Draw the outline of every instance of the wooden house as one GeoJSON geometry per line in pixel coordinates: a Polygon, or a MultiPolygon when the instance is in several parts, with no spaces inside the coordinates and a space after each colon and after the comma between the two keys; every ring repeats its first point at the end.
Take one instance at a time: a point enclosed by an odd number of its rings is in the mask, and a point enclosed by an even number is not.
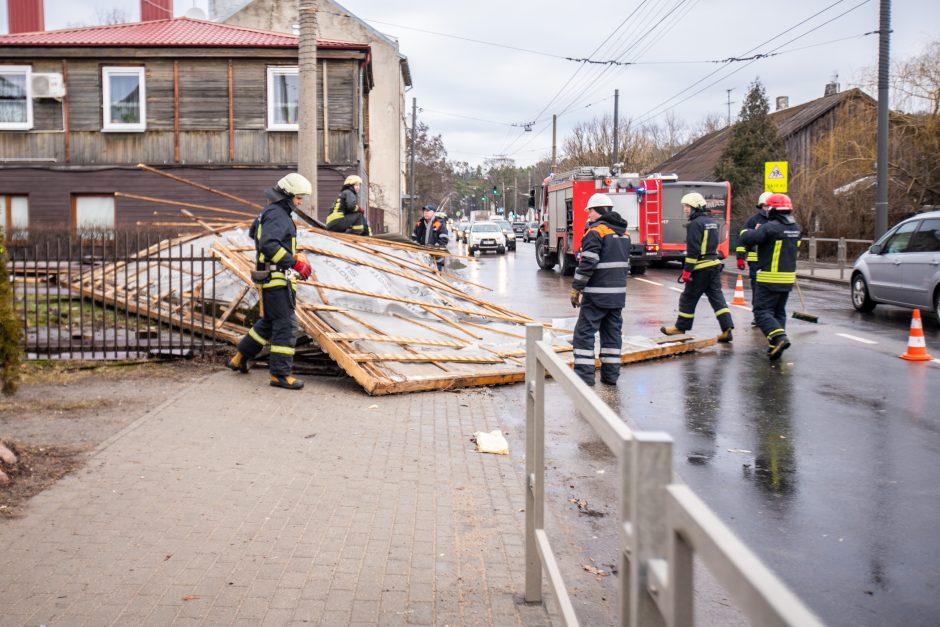
{"type": "MultiPolygon", "coordinates": [[[[263,205],[263,190],[297,166],[298,36],[186,18],[178,18],[117,25],[14,34],[0,38],[0,226],[23,235],[45,230],[69,230],[72,234],[93,230],[131,230],[141,222],[159,221],[154,203],[113,195],[117,192],[242,210],[246,207],[137,168],[139,162],[263,205]]],[[[319,161],[317,214],[324,218],[349,173],[369,179],[362,166],[368,121],[368,99],[372,81],[369,44],[319,39],[317,116],[319,161]]],[[[372,212],[371,224],[383,225],[382,215],[372,212]]]]}

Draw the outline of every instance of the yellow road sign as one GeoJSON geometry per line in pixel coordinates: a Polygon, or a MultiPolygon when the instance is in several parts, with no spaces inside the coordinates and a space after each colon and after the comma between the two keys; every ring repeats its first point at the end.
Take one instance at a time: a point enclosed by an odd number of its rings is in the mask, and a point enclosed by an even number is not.
{"type": "Polygon", "coordinates": [[[787,193],[788,162],[784,161],[778,162],[765,162],[765,191],[776,193],[787,193]]]}

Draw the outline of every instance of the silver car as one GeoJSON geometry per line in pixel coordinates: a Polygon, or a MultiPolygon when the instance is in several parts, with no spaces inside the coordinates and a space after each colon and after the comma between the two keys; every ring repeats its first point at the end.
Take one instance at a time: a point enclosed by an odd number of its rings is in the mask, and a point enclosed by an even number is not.
{"type": "Polygon", "coordinates": [[[933,211],[914,216],[903,221],[890,230],[857,259],[853,268],[851,280],[851,295],[853,306],[859,311],[868,312],[881,303],[905,307],[932,310],[940,319],[940,211],[933,211]]]}

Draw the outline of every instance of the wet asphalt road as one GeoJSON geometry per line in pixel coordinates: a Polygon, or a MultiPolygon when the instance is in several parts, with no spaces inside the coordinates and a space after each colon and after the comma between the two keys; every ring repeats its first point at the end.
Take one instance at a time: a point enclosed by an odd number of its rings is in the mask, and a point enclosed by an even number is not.
{"type": "MultiPolygon", "coordinates": [[[[787,332],[794,344],[778,364],[768,364],[763,336],[749,327],[750,311],[734,307],[735,343],[684,356],[625,367],[617,389],[599,385],[594,389],[632,428],[666,431],[674,438],[675,471],[828,625],[940,625],[940,541],[940,363],[909,363],[896,357],[906,349],[911,310],[880,306],[870,315],[853,311],[846,287],[803,282],[806,309],[820,317],[819,325],[789,319],[787,332]]],[[[612,516],[616,515],[615,461],[554,386],[548,384],[548,491],[558,524],[569,545],[558,551],[573,562],[616,564],[612,516]],[[584,498],[601,516],[581,516],[569,498],[584,498]]],[[[567,299],[571,278],[537,269],[532,244],[519,244],[516,253],[485,257],[460,272],[495,290],[479,296],[543,320],[576,316],[567,299]]],[[[657,336],[660,324],[674,322],[679,289],[677,268],[651,269],[644,277],[630,277],[624,327],[626,334],[657,336]]],[[[523,392],[520,385],[493,390],[505,398],[505,427],[524,442],[523,392]]],[[[588,599],[596,586],[575,569],[569,582],[584,611],[610,616],[612,598],[588,599]]],[[[720,332],[704,297],[699,306],[693,334],[705,336],[720,332]]],[[[923,315],[928,351],[940,358],[940,324],[933,315],[923,315]]],[[[722,625],[725,603],[719,598],[696,610],[722,625]]],[[[725,272],[726,294],[730,302],[737,273],[725,272]]],[[[601,585],[600,594],[613,594],[616,584],[610,576],[601,585]]],[[[794,292],[788,309],[801,308],[794,292]]]]}

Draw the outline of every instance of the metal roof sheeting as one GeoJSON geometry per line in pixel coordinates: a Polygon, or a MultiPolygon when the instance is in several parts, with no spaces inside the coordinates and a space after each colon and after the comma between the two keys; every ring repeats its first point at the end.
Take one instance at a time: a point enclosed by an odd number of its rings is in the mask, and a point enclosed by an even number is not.
{"type": "MultiPolygon", "coordinates": [[[[179,18],[122,24],[43,31],[0,36],[0,46],[45,47],[67,46],[72,47],[222,47],[281,48],[298,48],[299,37],[289,34],[221,24],[213,22],[183,17],[179,18]]],[[[319,39],[316,47],[334,49],[369,49],[368,44],[319,39]]]]}

